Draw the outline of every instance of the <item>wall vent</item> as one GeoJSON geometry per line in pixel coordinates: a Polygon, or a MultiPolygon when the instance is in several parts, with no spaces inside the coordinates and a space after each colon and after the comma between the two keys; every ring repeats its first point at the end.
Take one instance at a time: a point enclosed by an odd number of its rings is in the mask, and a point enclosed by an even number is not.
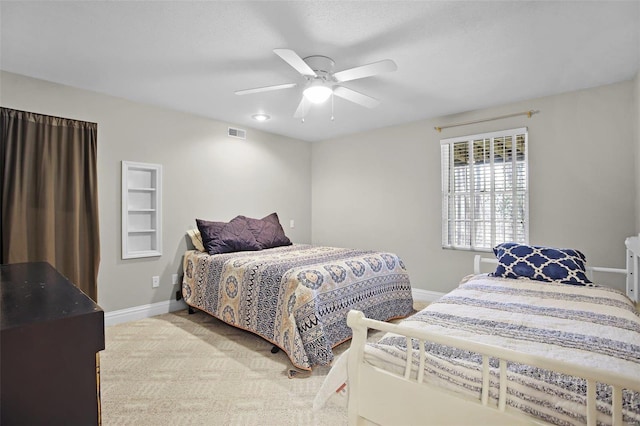
{"type": "Polygon", "coordinates": [[[237,138],[242,139],[246,139],[246,130],[235,128],[229,127],[228,130],[228,136],[237,138]]]}

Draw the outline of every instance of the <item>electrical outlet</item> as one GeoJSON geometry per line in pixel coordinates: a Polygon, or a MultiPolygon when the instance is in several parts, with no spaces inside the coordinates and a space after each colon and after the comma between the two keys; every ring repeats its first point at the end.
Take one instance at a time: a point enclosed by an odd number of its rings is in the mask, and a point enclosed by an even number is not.
{"type": "Polygon", "coordinates": [[[295,223],[294,219],[290,219],[290,228],[295,228],[295,223]]]}
{"type": "Polygon", "coordinates": [[[178,274],[172,274],[172,284],[174,285],[179,284],[178,278],[178,274]]]}
{"type": "Polygon", "coordinates": [[[152,279],[152,288],[157,288],[158,286],[159,288],[160,280],[159,276],[153,276],[152,279]]]}

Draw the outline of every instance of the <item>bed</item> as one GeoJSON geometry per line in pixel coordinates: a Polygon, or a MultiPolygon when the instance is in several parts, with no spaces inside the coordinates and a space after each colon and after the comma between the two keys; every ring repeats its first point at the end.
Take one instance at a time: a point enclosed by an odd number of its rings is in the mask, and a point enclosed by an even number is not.
{"type": "Polygon", "coordinates": [[[283,350],[297,369],[309,370],[316,365],[326,365],[333,360],[332,348],[351,338],[351,330],[345,322],[349,310],[356,309],[366,313],[368,317],[383,321],[405,317],[413,312],[413,302],[409,276],[401,259],[393,253],[295,244],[264,249],[210,255],[197,249],[185,252],[182,295],[188,305],[203,311],[233,326],[255,333],[283,350]]]}
{"type": "Polygon", "coordinates": [[[349,423],[408,424],[557,424],[562,425],[585,424],[640,424],[640,318],[632,300],[637,298],[638,237],[631,237],[627,242],[627,269],[605,268],[584,268],[584,272],[627,273],[627,295],[612,288],[590,284],[547,282],[529,278],[492,277],[477,270],[482,260],[477,257],[475,274],[465,277],[457,288],[423,310],[395,325],[369,319],[361,312],[353,311],[348,314],[348,323],[354,330],[350,349],[335,362],[314,404],[318,409],[333,390],[347,386],[349,423]],[[367,331],[372,329],[387,332],[378,342],[367,342],[367,331]]]}

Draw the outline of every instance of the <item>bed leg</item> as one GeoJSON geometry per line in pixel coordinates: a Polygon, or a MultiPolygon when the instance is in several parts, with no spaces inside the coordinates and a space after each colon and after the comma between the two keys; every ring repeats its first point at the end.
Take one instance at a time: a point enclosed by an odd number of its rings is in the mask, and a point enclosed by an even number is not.
{"type": "Polygon", "coordinates": [[[274,345],[271,350],[271,353],[274,354],[278,353],[280,350],[280,348],[274,345]]]}
{"type": "Polygon", "coordinates": [[[188,314],[191,315],[196,313],[196,311],[193,307],[189,306],[188,307],[188,314]]]}

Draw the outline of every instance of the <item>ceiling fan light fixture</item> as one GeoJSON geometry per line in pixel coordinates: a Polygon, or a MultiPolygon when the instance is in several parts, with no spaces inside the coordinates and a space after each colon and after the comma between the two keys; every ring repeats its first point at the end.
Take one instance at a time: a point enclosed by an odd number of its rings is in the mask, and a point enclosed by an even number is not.
{"type": "MultiPolygon", "coordinates": [[[[319,55],[314,55],[303,58],[291,49],[281,48],[272,51],[299,73],[305,79],[304,88],[302,97],[293,115],[297,119],[304,119],[312,104],[321,104],[331,98],[331,120],[334,120],[333,111],[333,100],[335,96],[367,108],[375,108],[381,101],[341,85],[344,82],[375,76],[381,73],[394,71],[398,68],[394,61],[387,59],[348,69],[335,73],[335,62],[330,57],[319,55]]],[[[274,85],[234,91],[236,95],[244,95],[281,90],[297,87],[298,83],[286,83],[274,85]]],[[[256,121],[263,122],[271,118],[263,112],[252,116],[256,121]]]]}
{"type": "Polygon", "coordinates": [[[324,84],[323,81],[318,79],[311,82],[310,84],[303,92],[304,97],[311,102],[315,104],[319,104],[325,102],[329,98],[332,93],[332,89],[324,84]]]}

